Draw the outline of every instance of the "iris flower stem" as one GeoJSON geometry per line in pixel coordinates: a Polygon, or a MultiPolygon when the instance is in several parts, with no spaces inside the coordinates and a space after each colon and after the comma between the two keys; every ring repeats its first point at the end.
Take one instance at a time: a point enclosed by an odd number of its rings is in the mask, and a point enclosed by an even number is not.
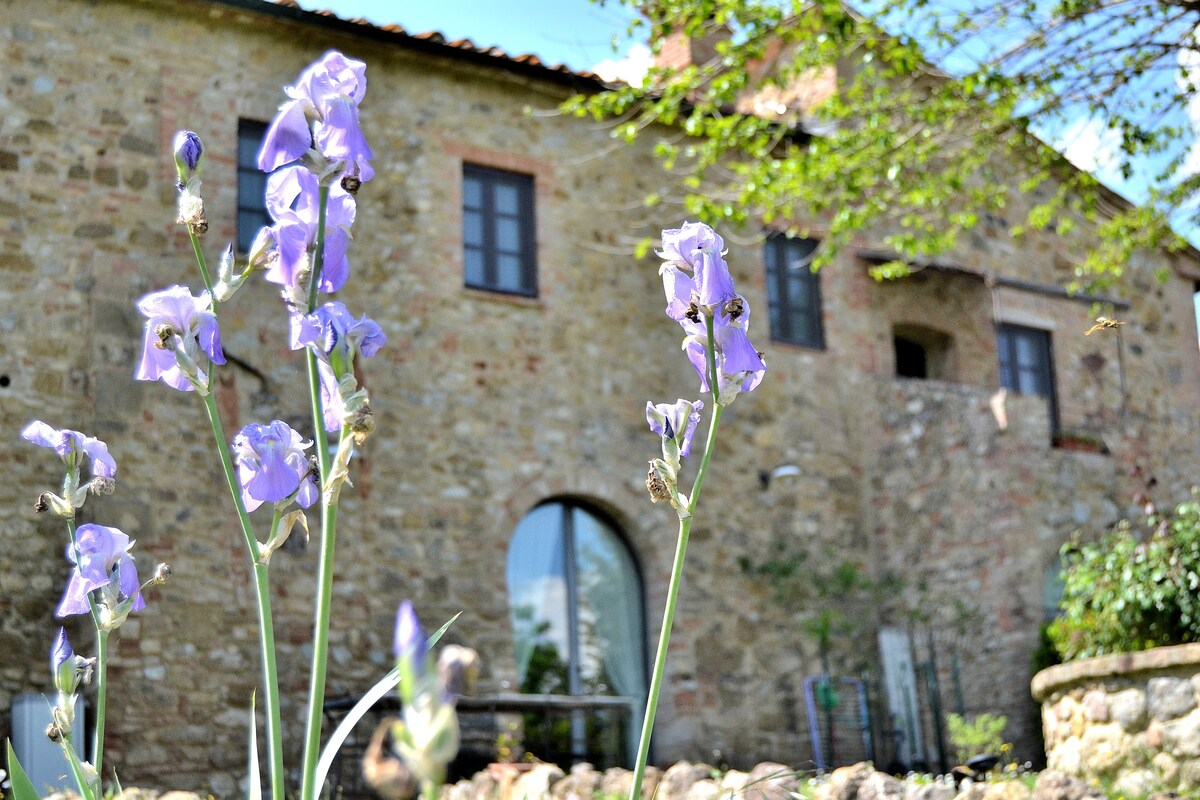
{"type": "Polygon", "coordinates": [[[217,310],[217,302],[214,290],[214,286],[198,236],[189,230],[189,237],[201,274],[202,279],[211,299],[213,313],[215,314],[217,310]]]}
{"type": "MultiPolygon", "coordinates": [[[[314,439],[321,479],[321,536],[317,593],[314,610],[313,651],[310,674],[310,687],[302,768],[301,800],[314,800],[320,787],[315,786],[317,764],[320,756],[320,745],[328,656],[328,632],[331,610],[336,538],[337,503],[329,503],[324,489],[330,478],[332,467],[329,451],[329,439],[325,428],[318,363],[315,352],[309,347],[306,357],[314,433],[314,439]]],[[[315,239],[307,311],[311,314],[316,308],[322,271],[329,187],[320,187],[317,234],[315,239]]]]}
{"type": "Polygon", "coordinates": [[[251,561],[257,598],[260,644],[265,689],[264,693],[270,767],[272,800],[285,800],[282,738],[278,678],[267,565],[260,562],[260,547],[242,497],[241,491],[214,397],[210,392],[203,397],[204,404],[220,458],[223,471],[237,514],[240,527],[245,539],[251,561]]]}
{"type": "Polygon", "coordinates": [[[704,451],[685,514],[680,516],[677,543],[659,640],[629,795],[629,800],[641,800],[641,789],[645,773],[653,727],[665,672],[665,665],[675,614],[690,531],[699,497],[715,446],[723,407],[717,403],[719,390],[715,360],[713,318],[706,317],[708,343],[707,352],[707,363],[713,407],[704,451]]]}
{"type": "MultiPolygon", "coordinates": [[[[94,598],[89,591],[86,595],[90,613],[95,628],[97,653],[96,658],[96,725],[93,738],[93,765],[101,777],[106,707],[108,644],[108,631],[102,630],[99,612],[94,598]]],[[[75,558],[76,571],[81,560],[75,522],[73,516],[66,519],[67,528],[75,558]]],[[[67,481],[71,480],[69,473],[67,481]]]]}
{"type": "Polygon", "coordinates": [[[95,726],[93,744],[93,765],[102,779],[102,762],[106,714],[108,645],[109,631],[97,628],[96,699],[95,726]]]}

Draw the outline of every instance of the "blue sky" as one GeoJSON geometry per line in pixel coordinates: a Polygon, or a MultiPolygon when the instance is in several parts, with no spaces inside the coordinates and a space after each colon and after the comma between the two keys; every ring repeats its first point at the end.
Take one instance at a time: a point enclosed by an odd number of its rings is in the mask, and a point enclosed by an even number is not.
{"type": "Polygon", "coordinates": [[[342,17],[363,17],[379,25],[397,23],[413,34],[436,29],[451,39],[469,38],[480,46],[498,45],[509,53],[533,53],[549,63],[564,63],[575,69],[590,69],[599,62],[614,59],[613,36],[619,36],[624,53],[631,43],[624,35],[630,15],[629,10],[614,1],[602,6],[587,0],[442,0],[438,2],[417,2],[413,0],[298,0],[305,9],[327,9],[342,17]]]}

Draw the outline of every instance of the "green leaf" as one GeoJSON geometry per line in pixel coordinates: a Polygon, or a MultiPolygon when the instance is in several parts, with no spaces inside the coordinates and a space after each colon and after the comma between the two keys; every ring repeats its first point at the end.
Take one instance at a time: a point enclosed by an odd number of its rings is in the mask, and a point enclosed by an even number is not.
{"type": "Polygon", "coordinates": [[[10,741],[6,740],[7,759],[9,770],[12,796],[13,800],[40,800],[40,796],[26,773],[19,762],[10,741]]]}

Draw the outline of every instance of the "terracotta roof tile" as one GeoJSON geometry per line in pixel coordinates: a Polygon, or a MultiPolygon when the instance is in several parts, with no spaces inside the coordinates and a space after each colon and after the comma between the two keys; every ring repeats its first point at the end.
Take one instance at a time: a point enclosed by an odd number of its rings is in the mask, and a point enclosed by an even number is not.
{"type": "MultiPolygon", "coordinates": [[[[353,26],[361,26],[374,32],[380,32],[394,36],[400,41],[412,40],[496,59],[499,66],[517,64],[554,74],[560,77],[576,78],[599,83],[602,79],[594,73],[586,70],[575,70],[563,64],[550,65],[544,62],[534,53],[510,54],[498,46],[479,46],[467,37],[448,41],[442,33],[435,31],[411,33],[398,24],[377,25],[363,18],[343,18],[326,9],[305,9],[295,0],[257,0],[263,6],[275,6],[290,9],[303,15],[311,15],[353,26]]],[[[248,3],[243,0],[237,4],[245,7],[257,3],[248,3]]]]}

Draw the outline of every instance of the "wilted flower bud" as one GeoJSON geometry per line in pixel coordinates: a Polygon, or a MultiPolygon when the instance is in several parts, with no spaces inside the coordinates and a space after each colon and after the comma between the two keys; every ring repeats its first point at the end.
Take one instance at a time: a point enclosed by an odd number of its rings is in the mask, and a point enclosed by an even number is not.
{"type": "Polygon", "coordinates": [[[672,498],[669,485],[658,473],[652,461],[651,466],[648,471],[646,481],[646,487],[650,495],[653,502],[667,501],[669,502],[672,498]]]}
{"type": "Polygon", "coordinates": [[[201,140],[193,131],[180,131],[176,134],[173,145],[175,161],[179,178],[179,188],[182,190],[190,180],[199,176],[203,158],[204,150],[201,140]]]}
{"type": "Polygon", "coordinates": [[[203,199],[198,195],[186,189],[179,196],[177,223],[185,225],[193,235],[200,236],[207,232],[208,226],[203,199]]]}
{"type": "Polygon", "coordinates": [[[103,495],[110,495],[114,493],[116,484],[114,479],[105,477],[96,477],[91,480],[88,485],[91,493],[98,496],[103,495]]]}

